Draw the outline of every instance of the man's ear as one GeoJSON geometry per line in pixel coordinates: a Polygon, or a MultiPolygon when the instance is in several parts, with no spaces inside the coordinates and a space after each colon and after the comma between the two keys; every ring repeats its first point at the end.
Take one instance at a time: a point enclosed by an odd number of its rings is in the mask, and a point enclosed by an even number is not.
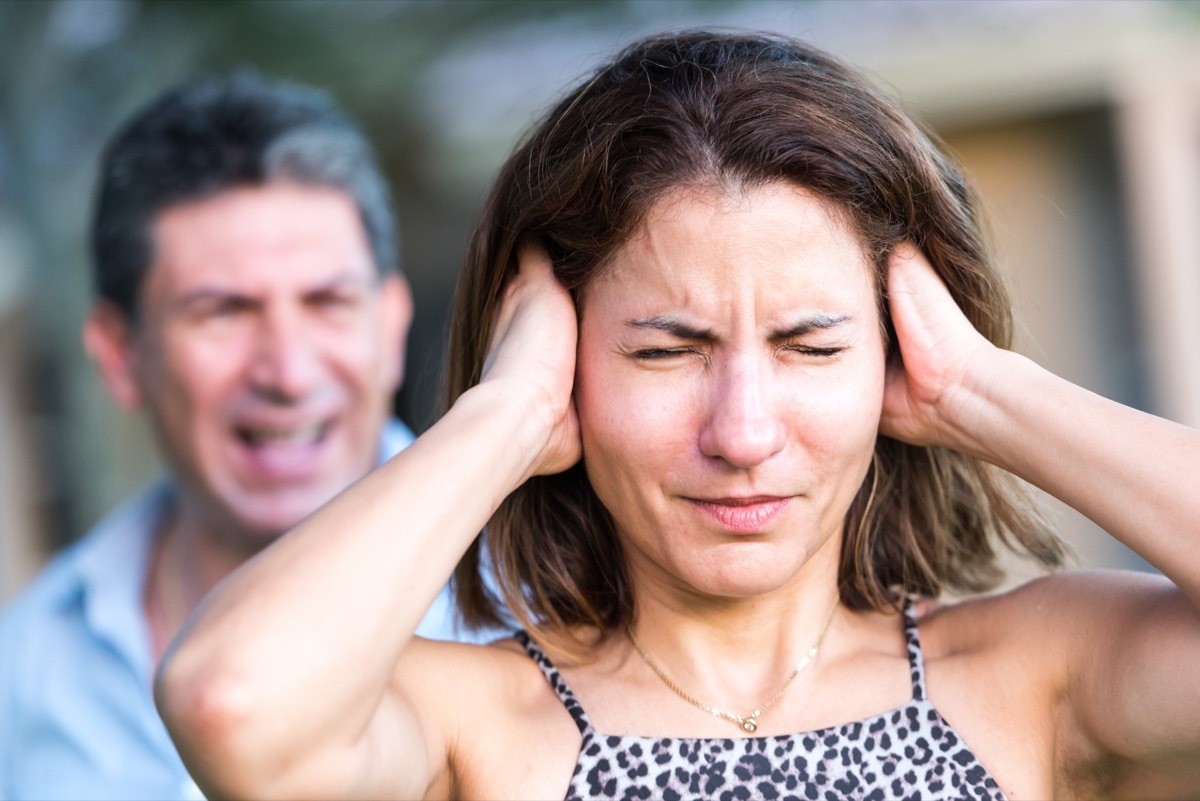
{"type": "Polygon", "coordinates": [[[96,366],[102,381],[112,398],[121,409],[132,412],[140,407],[142,398],[136,377],[136,358],[133,323],[125,313],[109,301],[100,300],[95,303],[83,325],[82,337],[84,349],[96,366]]]}
{"type": "Polygon", "coordinates": [[[380,286],[384,365],[388,372],[386,376],[392,391],[398,390],[403,381],[405,364],[407,339],[413,316],[413,301],[410,285],[404,277],[397,273],[391,273],[383,276],[380,286]]]}

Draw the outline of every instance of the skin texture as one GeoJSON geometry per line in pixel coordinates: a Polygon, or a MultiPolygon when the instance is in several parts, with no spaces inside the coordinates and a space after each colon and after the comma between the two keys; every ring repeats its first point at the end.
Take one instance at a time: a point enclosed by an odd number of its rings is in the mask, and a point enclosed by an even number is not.
{"type": "MultiPolygon", "coordinates": [[[[1198,505],[1191,484],[1200,449],[1196,431],[1119,406],[1054,377],[1023,357],[992,347],[972,328],[923,256],[909,245],[898,245],[888,261],[889,303],[903,359],[885,365],[870,275],[837,217],[803,190],[775,184],[748,190],[680,190],[652,208],[646,229],[617,254],[610,274],[585,290],[579,315],[540,249],[526,247],[501,309],[483,378],[416,442],[257,556],[214,593],[181,636],[157,677],[158,704],[187,764],[210,797],[562,798],[578,755],[579,731],[534,664],[509,639],[487,647],[425,641],[411,636],[426,606],[502,498],[532,475],[560,471],[581,457],[615,520],[630,563],[638,635],[669,674],[692,694],[719,708],[748,712],[773,694],[817,635],[836,596],[837,524],[866,468],[875,431],[961,449],[1018,474],[1089,514],[1171,577],[1118,574],[1053,576],[1000,596],[918,608],[930,698],[1012,799],[1195,798],[1200,791],[1200,683],[1190,669],[1200,658],[1198,505]],[[778,333],[816,312],[841,323],[788,337],[778,333]]],[[[893,709],[912,693],[897,616],[836,608],[821,653],[760,722],[759,736],[806,731],[893,709]]],[[[558,665],[599,730],[613,735],[741,737],[736,727],[681,700],[663,685],[620,634],[599,639],[588,661],[558,665]]]]}
{"type": "MultiPolygon", "coordinates": [[[[337,190],[282,183],[236,189],[167,209],[155,221],[152,232],[154,259],[141,288],[139,321],[131,322],[109,305],[100,303],[86,323],[83,339],[111,393],[123,408],[146,411],[164,456],[179,481],[178,503],[158,546],[152,580],[185,592],[171,610],[154,608],[162,593],[150,593],[151,618],[181,618],[209,585],[367,472],[376,460],[380,429],[402,374],[405,337],[412,305],[404,279],[378,276],[357,208],[347,194],[337,190]]],[[[173,631],[182,619],[163,620],[159,630],[173,631]]]]}

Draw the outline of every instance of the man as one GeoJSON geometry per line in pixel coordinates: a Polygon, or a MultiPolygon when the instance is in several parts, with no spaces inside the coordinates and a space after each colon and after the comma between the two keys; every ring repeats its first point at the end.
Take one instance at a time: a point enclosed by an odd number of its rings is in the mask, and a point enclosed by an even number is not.
{"type": "MultiPolygon", "coordinates": [[[[170,475],[120,507],[50,565],[0,619],[0,798],[184,798],[198,795],[152,706],[153,668],[192,607],[225,575],[413,438],[389,413],[390,398],[402,379],[404,345],[413,307],[408,286],[397,270],[389,193],[364,136],[323,94],[244,74],[189,83],[155,101],[120,132],[105,152],[91,242],[98,299],[84,326],[83,341],[108,391],[122,409],[146,411],[170,475]]],[[[426,636],[453,637],[445,592],[421,630],[426,636]]]]}

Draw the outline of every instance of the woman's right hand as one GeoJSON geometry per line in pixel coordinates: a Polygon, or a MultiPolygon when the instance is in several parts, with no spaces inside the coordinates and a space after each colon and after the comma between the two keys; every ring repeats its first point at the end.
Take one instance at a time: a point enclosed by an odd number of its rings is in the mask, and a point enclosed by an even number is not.
{"type": "Polygon", "coordinates": [[[561,472],[575,464],[581,456],[579,427],[572,396],[578,328],[575,306],[568,292],[554,275],[549,257],[542,245],[526,241],[520,248],[518,273],[508,285],[493,328],[489,350],[482,372],[480,386],[491,385],[524,398],[529,404],[530,420],[539,423],[529,447],[538,450],[525,477],[561,472]]]}

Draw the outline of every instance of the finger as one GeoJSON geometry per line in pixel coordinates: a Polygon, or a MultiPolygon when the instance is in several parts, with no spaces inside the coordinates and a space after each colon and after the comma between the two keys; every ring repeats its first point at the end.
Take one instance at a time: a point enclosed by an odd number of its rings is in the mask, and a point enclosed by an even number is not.
{"type": "Polygon", "coordinates": [[[553,266],[547,250],[543,243],[535,237],[524,237],[518,245],[518,276],[543,275],[547,273],[553,274],[553,266]]]}
{"type": "Polygon", "coordinates": [[[889,259],[888,280],[889,297],[896,301],[904,302],[906,298],[927,298],[932,295],[943,294],[949,299],[948,290],[923,252],[910,243],[904,242],[895,247],[889,259]]]}
{"type": "Polygon", "coordinates": [[[507,277],[500,291],[501,296],[492,313],[492,323],[488,341],[489,354],[485,360],[484,371],[486,373],[497,345],[508,331],[526,286],[547,271],[552,271],[548,254],[543,246],[535,237],[525,237],[518,243],[517,252],[518,269],[516,273],[507,277]]]}
{"type": "Polygon", "coordinates": [[[923,348],[934,346],[938,338],[955,329],[954,322],[964,317],[948,289],[924,254],[910,243],[905,242],[895,248],[889,260],[888,281],[889,300],[893,326],[902,345],[906,343],[923,348]]]}

